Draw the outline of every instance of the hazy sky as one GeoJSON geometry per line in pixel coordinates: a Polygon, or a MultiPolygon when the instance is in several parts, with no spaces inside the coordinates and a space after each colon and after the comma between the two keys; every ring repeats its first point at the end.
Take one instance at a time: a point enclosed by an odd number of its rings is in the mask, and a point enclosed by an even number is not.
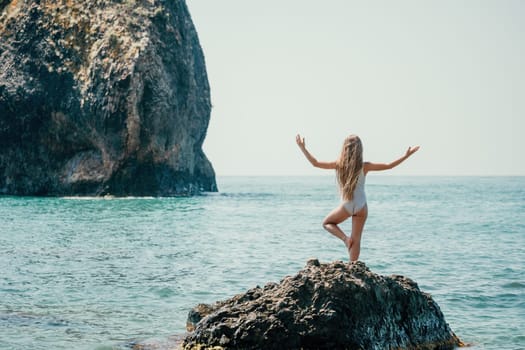
{"type": "Polygon", "coordinates": [[[363,140],[365,160],[379,162],[391,161],[402,155],[409,145],[420,144],[421,150],[391,173],[401,175],[525,175],[525,1],[517,0],[466,1],[448,0],[431,1],[273,0],[186,0],[205,54],[213,105],[210,125],[204,148],[218,175],[310,175],[330,173],[310,166],[295,144],[295,133],[302,133],[311,152],[321,160],[336,160],[345,135],[356,132],[363,140]]]}

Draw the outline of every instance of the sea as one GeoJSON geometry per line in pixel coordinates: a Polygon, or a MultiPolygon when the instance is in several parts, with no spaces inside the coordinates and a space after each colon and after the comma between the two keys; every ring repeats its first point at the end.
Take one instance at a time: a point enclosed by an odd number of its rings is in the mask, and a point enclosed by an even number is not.
{"type": "MultiPolygon", "coordinates": [[[[325,215],[340,203],[334,176],[302,177],[218,177],[219,192],[179,198],[84,198],[0,197],[0,349],[70,349],[119,350],[142,346],[158,349],[170,349],[184,335],[188,311],[197,304],[222,300],[256,286],[278,281],[304,267],[308,259],[314,257],[323,262],[349,259],[343,243],[325,231],[321,224],[325,215]]],[[[403,275],[415,280],[423,291],[431,294],[440,307],[452,330],[472,349],[525,349],[525,177],[408,177],[371,174],[367,178],[368,218],[363,234],[360,260],[380,275],[403,275]]],[[[340,225],[347,233],[352,227],[348,221],[340,225]]]]}

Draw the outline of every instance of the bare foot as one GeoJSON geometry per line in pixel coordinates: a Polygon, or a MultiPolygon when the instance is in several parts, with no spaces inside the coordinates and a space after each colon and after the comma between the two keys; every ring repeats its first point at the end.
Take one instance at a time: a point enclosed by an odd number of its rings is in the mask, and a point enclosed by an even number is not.
{"type": "Polygon", "coordinates": [[[347,236],[344,241],[346,247],[347,247],[348,253],[350,256],[350,251],[353,244],[353,241],[351,237],[349,236],[347,236]]]}

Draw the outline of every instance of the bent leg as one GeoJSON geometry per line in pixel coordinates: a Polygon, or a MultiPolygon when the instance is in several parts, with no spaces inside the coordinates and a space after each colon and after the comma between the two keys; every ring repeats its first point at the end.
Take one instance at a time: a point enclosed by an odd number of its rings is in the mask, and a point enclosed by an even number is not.
{"type": "Polygon", "coordinates": [[[363,208],[352,217],[352,231],[351,238],[352,244],[350,248],[350,261],[357,261],[359,257],[360,253],[360,246],[361,238],[364,226],[367,218],[368,213],[367,204],[363,208]]]}
{"type": "Polygon", "coordinates": [[[346,220],[350,215],[342,205],[336,208],[326,216],[323,222],[323,227],[329,232],[343,241],[347,247],[349,250],[351,245],[351,240],[349,236],[348,236],[339,228],[338,224],[346,220]]]}

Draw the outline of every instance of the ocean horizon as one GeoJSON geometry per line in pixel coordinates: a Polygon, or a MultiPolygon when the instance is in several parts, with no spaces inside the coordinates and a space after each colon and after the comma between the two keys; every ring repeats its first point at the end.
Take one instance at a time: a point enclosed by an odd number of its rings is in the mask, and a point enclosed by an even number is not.
{"type": "MultiPolygon", "coordinates": [[[[299,271],[312,256],[322,261],[349,260],[341,242],[323,230],[321,223],[325,215],[340,203],[334,175],[305,176],[218,176],[218,192],[189,197],[166,198],[144,197],[24,197],[0,196],[0,237],[2,273],[0,277],[0,349],[125,349],[136,343],[154,344],[162,349],[173,345],[173,338],[184,334],[187,314],[194,305],[225,299],[255,286],[275,282],[299,271]]],[[[374,272],[384,275],[399,274],[415,280],[422,291],[430,293],[439,305],[452,330],[473,349],[525,349],[525,176],[411,176],[370,174],[367,178],[368,219],[363,233],[361,259],[374,272]]],[[[351,228],[349,220],[341,226],[346,231],[351,228]]]]}

